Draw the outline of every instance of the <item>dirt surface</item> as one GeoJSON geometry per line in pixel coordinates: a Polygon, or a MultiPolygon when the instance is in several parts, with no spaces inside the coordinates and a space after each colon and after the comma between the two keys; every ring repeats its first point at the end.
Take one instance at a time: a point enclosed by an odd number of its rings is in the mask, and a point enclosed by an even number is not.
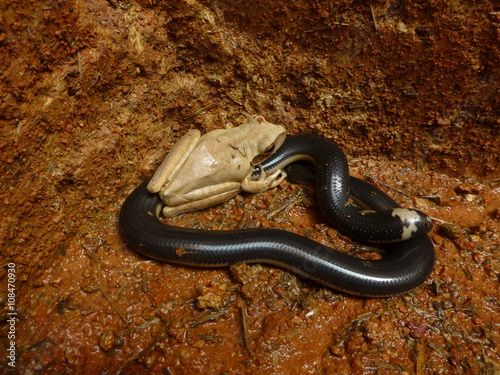
{"type": "MultiPolygon", "coordinates": [[[[500,374],[500,131],[500,6],[493,1],[293,1],[138,0],[36,1],[7,0],[0,3],[0,90],[1,214],[0,301],[3,305],[0,347],[0,364],[8,372],[23,374],[49,373],[278,374],[500,374]],[[290,134],[313,133],[335,140],[347,153],[353,174],[376,184],[405,206],[420,209],[435,218],[434,241],[438,259],[434,272],[424,284],[406,295],[385,299],[358,298],[328,289],[278,268],[261,265],[242,265],[228,269],[197,269],[145,260],[124,244],[117,232],[117,215],[124,198],[145,178],[151,175],[170,147],[191,127],[206,132],[229,124],[238,125],[250,114],[262,114],[268,121],[284,125],[290,134]]],[[[241,195],[218,207],[174,219],[176,224],[206,228],[276,227],[291,230],[351,254],[367,255],[371,250],[328,228],[318,211],[314,189],[284,182],[276,189],[260,195],[241,195]]]]}

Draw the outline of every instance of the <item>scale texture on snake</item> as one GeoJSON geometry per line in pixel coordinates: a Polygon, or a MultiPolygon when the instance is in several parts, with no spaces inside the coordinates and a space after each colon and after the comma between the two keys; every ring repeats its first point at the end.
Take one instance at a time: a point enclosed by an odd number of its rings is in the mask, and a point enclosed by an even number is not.
{"type": "MultiPolygon", "coordinates": [[[[432,242],[426,234],[433,226],[428,216],[416,210],[404,209],[382,191],[370,184],[349,175],[347,160],[339,147],[332,141],[312,135],[287,136],[282,146],[260,166],[268,173],[288,166],[289,176],[293,179],[295,173],[302,173],[308,167],[295,162],[303,160],[313,163],[318,200],[323,213],[330,224],[342,233],[362,242],[389,243],[384,258],[377,260],[365,260],[335,250],[299,235],[278,229],[265,228],[228,231],[211,231],[177,227],[164,223],[159,219],[162,203],[158,194],[152,194],[147,189],[148,179],[128,196],[122,206],[119,216],[119,226],[124,240],[138,252],[155,259],[187,265],[209,267],[223,267],[241,263],[266,263],[282,267],[331,288],[360,296],[383,297],[395,295],[409,291],[425,281],[433,269],[435,254],[432,242]]],[[[254,175],[258,176],[260,167],[255,168],[254,175]]]]}

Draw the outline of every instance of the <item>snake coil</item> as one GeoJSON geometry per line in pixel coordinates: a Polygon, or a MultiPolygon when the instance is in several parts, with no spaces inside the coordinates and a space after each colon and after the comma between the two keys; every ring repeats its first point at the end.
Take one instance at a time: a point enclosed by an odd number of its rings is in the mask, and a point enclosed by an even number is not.
{"type": "MultiPolygon", "coordinates": [[[[127,197],[120,210],[119,223],[121,234],[125,241],[138,252],[155,259],[192,266],[213,267],[224,267],[240,263],[267,263],[285,268],[328,287],[361,296],[384,297],[401,294],[414,288],[426,280],[433,269],[435,254],[432,242],[426,234],[432,227],[430,219],[424,214],[416,210],[403,209],[393,200],[373,185],[349,176],[347,160],[338,146],[329,140],[311,135],[287,136],[281,148],[260,166],[268,173],[289,166],[288,172],[294,177],[294,164],[303,170],[296,161],[305,160],[313,163],[315,167],[314,179],[316,184],[318,200],[323,213],[331,225],[344,234],[364,242],[391,242],[383,259],[375,260],[365,260],[340,252],[296,234],[278,229],[265,228],[228,231],[210,231],[177,227],[164,223],[159,219],[162,203],[158,195],[149,193],[146,180],[127,197]]],[[[259,171],[257,167],[253,174],[258,175],[259,171]]]]}

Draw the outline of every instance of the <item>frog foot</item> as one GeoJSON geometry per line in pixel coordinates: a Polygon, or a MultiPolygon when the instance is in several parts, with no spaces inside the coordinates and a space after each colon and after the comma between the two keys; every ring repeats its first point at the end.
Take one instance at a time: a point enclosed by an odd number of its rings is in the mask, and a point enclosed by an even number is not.
{"type": "Polygon", "coordinates": [[[269,175],[266,174],[263,168],[260,168],[260,172],[259,176],[257,180],[251,180],[251,175],[246,178],[242,183],[242,190],[251,193],[258,193],[266,191],[277,186],[286,178],[287,174],[283,171],[279,169],[269,175]]]}

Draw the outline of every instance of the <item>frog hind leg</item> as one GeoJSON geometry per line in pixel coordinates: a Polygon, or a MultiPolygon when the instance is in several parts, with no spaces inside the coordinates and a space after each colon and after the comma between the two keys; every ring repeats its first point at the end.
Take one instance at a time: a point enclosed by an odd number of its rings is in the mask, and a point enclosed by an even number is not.
{"type": "Polygon", "coordinates": [[[152,193],[156,193],[160,191],[162,187],[166,184],[175,171],[187,158],[198,142],[201,136],[200,130],[192,129],[179,139],[177,143],[172,148],[158,168],[148,184],[147,189],[152,193]]]}
{"type": "MultiPolygon", "coordinates": [[[[240,188],[236,188],[223,191],[217,194],[210,195],[209,197],[192,201],[182,204],[175,206],[168,206],[168,205],[163,208],[162,212],[165,217],[172,217],[188,212],[200,210],[217,205],[226,201],[230,199],[236,195],[240,192],[240,188]]],[[[239,187],[239,183],[237,186],[239,187]]]]}

